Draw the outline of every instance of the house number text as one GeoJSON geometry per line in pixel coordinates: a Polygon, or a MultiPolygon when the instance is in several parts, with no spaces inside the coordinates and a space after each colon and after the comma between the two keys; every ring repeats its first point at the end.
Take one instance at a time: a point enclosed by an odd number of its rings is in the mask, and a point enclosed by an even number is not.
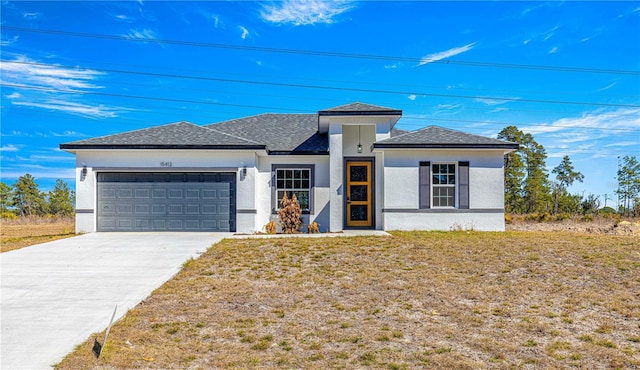
{"type": "Polygon", "coordinates": [[[172,162],[170,161],[162,161],[161,163],[160,161],[160,166],[163,167],[172,167],[172,162]]]}

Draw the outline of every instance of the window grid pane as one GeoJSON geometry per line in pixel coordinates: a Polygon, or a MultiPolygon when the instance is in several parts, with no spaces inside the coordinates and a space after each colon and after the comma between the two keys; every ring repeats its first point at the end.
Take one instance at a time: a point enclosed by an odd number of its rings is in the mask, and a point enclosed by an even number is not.
{"type": "Polygon", "coordinates": [[[277,205],[278,209],[286,191],[288,197],[292,197],[293,194],[295,194],[302,210],[309,210],[310,186],[310,169],[278,169],[276,172],[276,183],[277,205]]]}
{"type": "Polygon", "coordinates": [[[456,181],[455,164],[432,164],[432,180],[433,186],[432,201],[433,207],[455,207],[455,187],[456,181]]]}

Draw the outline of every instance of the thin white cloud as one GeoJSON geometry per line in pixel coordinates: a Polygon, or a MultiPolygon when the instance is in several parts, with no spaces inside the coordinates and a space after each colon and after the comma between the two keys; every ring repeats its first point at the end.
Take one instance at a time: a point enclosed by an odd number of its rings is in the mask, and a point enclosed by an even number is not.
{"type": "Polygon", "coordinates": [[[415,101],[417,97],[415,94],[410,94],[409,96],[408,94],[408,99],[412,101],[415,101]]]}
{"type": "Polygon", "coordinates": [[[13,102],[13,105],[40,108],[50,110],[59,111],[91,118],[112,118],[117,117],[116,109],[103,106],[104,105],[90,105],[60,100],[50,100],[45,102],[21,101],[13,102]]]}
{"type": "Polygon", "coordinates": [[[449,58],[462,53],[466,52],[470,50],[474,47],[476,43],[475,42],[463,46],[454,48],[440,52],[430,54],[423,57],[418,65],[419,66],[438,61],[444,59],[449,58]]]}
{"type": "Polygon", "coordinates": [[[156,40],[159,38],[157,33],[154,31],[150,29],[144,29],[140,30],[136,29],[132,29],[126,34],[122,36],[124,36],[131,39],[144,40],[156,40]]]}
{"type": "Polygon", "coordinates": [[[23,18],[29,20],[34,20],[39,18],[43,15],[41,13],[37,12],[23,12],[23,18]]]}
{"type": "MultiPolygon", "coordinates": [[[[51,131],[50,134],[51,136],[60,137],[81,137],[88,136],[84,134],[76,131],[69,130],[65,130],[61,132],[55,132],[51,131]]],[[[58,150],[58,147],[54,149],[58,150]]]]}
{"type": "Polygon", "coordinates": [[[618,82],[614,82],[604,87],[597,90],[595,91],[604,91],[610,89],[616,85],[617,83],[618,82]]]}
{"type": "Polygon", "coordinates": [[[41,178],[60,179],[75,179],[75,168],[55,168],[38,165],[28,165],[24,164],[16,168],[2,168],[2,177],[8,179],[16,179],[22,176],[27,172],[37,179],[41,178]]]}
{"type": "Polygon", "coordinates": [[[116,20],[128,23],[132,23],[134,20],[134,18],[130,16],[122,14],[114,14],[113,16],[116,20]]]}
{"type": "Polygon", "coordinates": [[[250,34],[248,29],[242,26],[237,27],[240,29],[241,33],[241,39],[246,39],[249,35],[250,34]]]}
{"type": "Polygon", "coordinates": [[[5,40],[4,39],[0,40],[0,46],[4,47],[9,46],[15,43],[19,38],[20,37],[16,35],[9,39],[5,40]]]}
{"type": "Polygon", "coordinates": [[[346,0],[329,1],[323,0],[284,0],[284,1],[264,6],[261,15],[262,19],[268,22],[279,24],[288,24],[296,26],[319,24],[331,24],[336,22],[336,17],[354,8],[354,2],[346,0]]]}
{"type": "Polygon", "coordinates": [[[15,152],[19,151],[19,148],[12,144],[10,144],[0,147],[0,151],[5,152],[15,152]]]}
{"type": "Polygon", "coordinates": [[[58,65],[38,63],[24,56],[19,56],[13,60],[3,62],[0,66],[0,81],[14,91],[3,97],[6,102],[14,106],[37,108],[58,111],[95,119],[116,117],[123,109],[96,104],[86,101],[86,97],[76,93],[86,90],[98,89],[103,87],[96,83],[99,78],[103,77],[104,73],[88,69],[63,67],[58,65]]]}
{"type": "Polygon", "coordinates": [[[548,52],[549,54],[553,54],[558,52],[559,50],[559,48],[557,47],[552,47],[548,52]]]}
{"type": "Polygon", "coordinates": [[[623,141],[621,142],[613,143],[605,145],[605,147],[621,147],[634,146],[638,146],[640,143],[637,141],[623,141]]]}
{"type": "Polygon", "coordinates": [[[221,16],[217,14],[205,13],[204,14],[205,18],[206,18],[213,23],[215,29],[223,26],[225,24],[223,24],[221,16]]]}
{"type": "Polygon", "coordinates": [[[393,64],[391,65],[385,65],[384,68],[387,69],[395,69],[397,68],[397,64],[393,64]]]}
{"type": "Polygon", "coordinates": [[[465,109],[464,108],[462,104],[438,104],[437,106],[436,104],[433,114],[434,116],[451,115],[456,114],[461,112],[465,109]]]}
{"type": "Polygon", "coordinates": [[[513,101],[519,99],[518,97],[510,97],[506,99],[494,98],[475,98],[474,101],[482,103],[488,106],[493,106],[505,104],[513,101]]]}
{"type": "MultiPolygon", "coordinates": [[[[561,132],[573,132],[583,135],[585,129],[592,129],[604,132],[608,135],[612,133],[606,130],[617,129],[630,129],[640,127],[640,108],[622,108],[612,111],[598,110],[584,113],[578,117],[571,117],[559,119],[551,123],[547,124],[543,123],[532,126],[522,130],[534,135],[537,134],[561,132]]],[[[569,139],[565,136],[564,140],[569,139]]],[[[593,134],[589,137],[593,138],[593,134]]]]}
{"type": "Polygon", "coordinates": [[[27,85],[41,87],[50,87],[58,89],[92,89],[101,87],[91,82],[94,80],[103,74],[103,73],[87,69],[77,69],[51,65],[39,64],[25,57],[19,57],[12,61],[4,61],[0,66],[0,70],[2,73],[0,77],[3,83],[27,85]]]}

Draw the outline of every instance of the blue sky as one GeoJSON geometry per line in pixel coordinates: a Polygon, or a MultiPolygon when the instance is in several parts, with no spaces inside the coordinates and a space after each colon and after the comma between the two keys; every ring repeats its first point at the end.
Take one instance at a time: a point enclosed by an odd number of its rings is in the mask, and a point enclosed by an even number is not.
{"type": "Polygon", "coordinates": [[[180,121],[205,124],[267,112],[308,113],[356,101],[402,109],[404,114],[397,127],[408,130],[435,125],[492,137],[509,124],[531,133],[547,150],[549,171],[567,154],[585,177],[584,183],[574,185],[570,191],[614,198],[617,156],[640,155],[640,2],[327,2],[314,0],[265,2],[106,2],[43,2],[3,1],[1,5],[1,118],[2,180],[10,184],[26,172],[35,176],[43,189],[51,188],[57,177],[73,183],[75,156],[57,149],[60,143],[180,121]]]}

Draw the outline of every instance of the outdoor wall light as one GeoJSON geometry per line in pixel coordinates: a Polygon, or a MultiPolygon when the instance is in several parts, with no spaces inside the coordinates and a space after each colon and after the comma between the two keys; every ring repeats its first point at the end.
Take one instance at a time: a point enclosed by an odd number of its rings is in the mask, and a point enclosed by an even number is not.
{"type": "Polygon", "coordinates": [[[358,138],[357,153],[362,153],[363,149],[361,143],[361,126],[358,126],[358,138]]]}
{"type": "Polygon", "coordinates": [[[247,171],[247,169],[245,165],[242,169],[242,176],[245,177],[246,177],[247,171]]]}
{"type": "Polygon", "coordinates": [[[81,177],[82,179],[86,178],[87,172],[87,168],[85,164],[84,163],[81,171],[81,177]]]}

